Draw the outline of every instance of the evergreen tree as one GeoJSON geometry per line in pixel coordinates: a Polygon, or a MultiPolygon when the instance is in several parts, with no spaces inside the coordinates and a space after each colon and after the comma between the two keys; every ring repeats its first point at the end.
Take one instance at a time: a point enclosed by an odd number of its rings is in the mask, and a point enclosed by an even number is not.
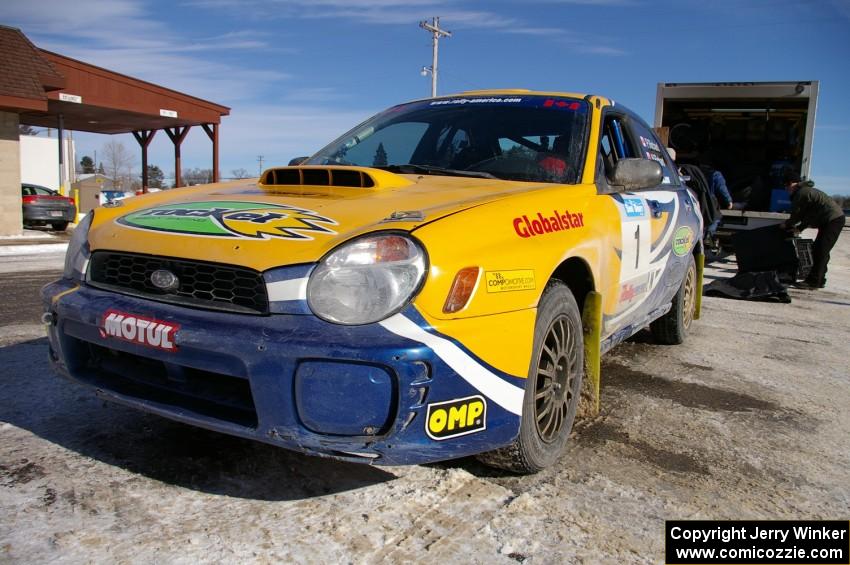
{"type": "Polygon", "coordinates": [[[148,188],[163,188],[164,174],[162,170],[158,166],[154,165],[148,165],[147,169],[148,183],[148,188]]]}
{"type": "Polygon", "coordinates": [[[373,161],[373,166],[378,167],[383,166],[387,166],[388,162],[387,154],[382,143],[379,143],[373,161]]]}
{"type": "Polygon", "coordinates": [[[93,161],[91,157],[87,156],[83,156],[80,161],[80,166],[82,174],[90,174],[95,173],[95,166],[93,161]]]}

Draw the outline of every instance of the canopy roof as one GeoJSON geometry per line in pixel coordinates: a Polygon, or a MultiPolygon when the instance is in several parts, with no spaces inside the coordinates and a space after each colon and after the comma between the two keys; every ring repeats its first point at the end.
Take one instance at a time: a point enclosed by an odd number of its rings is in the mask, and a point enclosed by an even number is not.
{"type": "Polygon", "coordinates": [[[0,64],[5,72],[0,74],[0,110],[19,113],[21,124],[46,127],[56,127],[58,116],[62,115],[65,127],[72,130],[111,134],[209,124],[220,124],[222,116],[229,115],[230,108],[154,84],[121,74],[35,47],[19,29],[0,25],[0,64]]]}

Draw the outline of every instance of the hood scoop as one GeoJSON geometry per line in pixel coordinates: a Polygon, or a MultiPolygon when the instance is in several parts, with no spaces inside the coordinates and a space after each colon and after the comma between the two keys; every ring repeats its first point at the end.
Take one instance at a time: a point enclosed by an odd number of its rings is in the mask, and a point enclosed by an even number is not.
{"type": "Polygon", "coordinates": [[[271,168],[265,171],[260,178],[260,187],[269,189],[298,186],[329,187],[372,189],[399,188],[413,183],[403,176],[381,170],[361,167],[303,166],[271,168]]]}

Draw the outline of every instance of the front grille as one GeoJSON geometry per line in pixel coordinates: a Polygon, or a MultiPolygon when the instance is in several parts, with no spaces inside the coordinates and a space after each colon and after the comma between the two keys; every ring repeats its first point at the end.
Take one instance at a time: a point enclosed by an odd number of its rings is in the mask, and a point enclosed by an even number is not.
{"type": "Polygon", "coordinates": [[[249,381],[243,378],[181,366],[104,347],[69,338],[69,347],[79,355],[77,366],[72,368],[76,377],[100,389],[109,390],[122,395],[190,411],[196,414],[250,428],[256,428],[258,420],[249,381]]]}
{"type": "Polygon", "coordinates": [[[153,300],[209,309],[258,314],[268,314],[268,301],[265,284],[261,274],[250,269],[228,265],[138,254],[103,251],[96,251],[91,256],[88,282],[93,286],[128,294],[145,297],[153,300]],[[169,270],[179,278],[179,287],[169,292],[155,287],[151,281],[151,275],[155,270],[169,270]]]}

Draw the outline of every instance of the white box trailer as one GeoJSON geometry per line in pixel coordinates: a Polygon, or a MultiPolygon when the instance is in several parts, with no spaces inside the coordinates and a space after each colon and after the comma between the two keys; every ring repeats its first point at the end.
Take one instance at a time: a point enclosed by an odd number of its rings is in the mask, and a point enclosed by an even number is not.
{"type": "Polygon", "coordinates": [[[718,233],[722,236],[741,229],[751,229],[784,221],[788,216],[783,213],[776,213],[779,194],[772,191],[782,188],[779,175],[783,167],[789,165],[799,170],[802,176],[809,176],[819,83],[815,81],[789,81],[785,82],[719,83],[658,83],[654,126],[667,135],[668,144],[677,151],[677,161],[709,165],[723,173],[735,201],[743,210],[723,210],[724,220],[718,233]]]}

